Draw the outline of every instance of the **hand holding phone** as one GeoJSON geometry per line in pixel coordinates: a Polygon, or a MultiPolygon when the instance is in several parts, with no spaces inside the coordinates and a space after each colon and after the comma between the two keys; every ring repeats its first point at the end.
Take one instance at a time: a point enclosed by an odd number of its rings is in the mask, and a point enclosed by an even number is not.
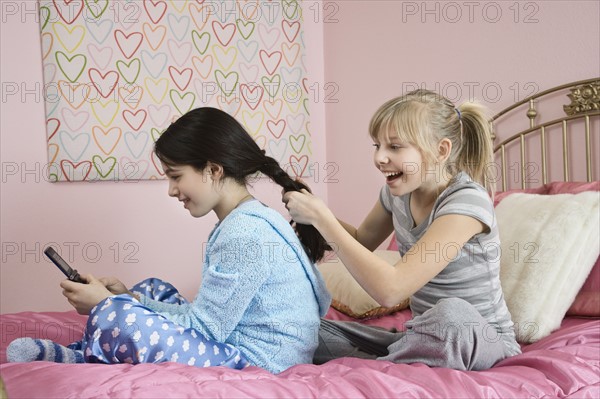
{"type": "Polygon", "coordinates": [[[81,283],[85,284],[86,282],[82,280],[77,270],[71,268],[63,258],[51,247],[47,247],[44,251],[44,253],[62,272],[69,280],[74,282],[81,283]]]}

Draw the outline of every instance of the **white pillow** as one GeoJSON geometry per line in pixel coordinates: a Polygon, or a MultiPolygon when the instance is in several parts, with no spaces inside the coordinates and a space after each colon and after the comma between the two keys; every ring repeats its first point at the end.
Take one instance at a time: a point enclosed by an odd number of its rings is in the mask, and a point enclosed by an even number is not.
{"type": "MultiPolygon", "coordinates": [[[[409,304],[409,300],[407,299],[396,305],[389,308],[380,306],[358,283],[348,271],[340,259],[333,258],[319,264],[318,267],[323,277],[328,290],[332,296],[332,307],[341,312],[349,316],[360,319],[365,319],[383,316],[407,308],[409,304]]],[[[400,259],[400,255],[398,251],[383,250],[377,250],[373,253],[392,265],[400,259]]]]}
{"type": "Polygon", "coordinates": [[[585,192],[577,194],[542,195],[518,193],[507,196],[496,208],[496,212],[501,242],[501,264],[500,277],[505,298],[514,323],[519,342],[530,343],[545,337],[560,326],[562,320],[595,263],[600,251],[600,235],[599,192],[585,192]]]}

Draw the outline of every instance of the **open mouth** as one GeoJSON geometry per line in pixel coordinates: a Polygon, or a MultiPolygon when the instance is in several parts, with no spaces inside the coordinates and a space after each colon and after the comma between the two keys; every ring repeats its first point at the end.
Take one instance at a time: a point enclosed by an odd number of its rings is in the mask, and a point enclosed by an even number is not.
{"type": "Polygon", "coordinates": [[[384,174],[388,183],[392,182],[401,177],[404,174],[401,172],[386,172],[384,174]]]}

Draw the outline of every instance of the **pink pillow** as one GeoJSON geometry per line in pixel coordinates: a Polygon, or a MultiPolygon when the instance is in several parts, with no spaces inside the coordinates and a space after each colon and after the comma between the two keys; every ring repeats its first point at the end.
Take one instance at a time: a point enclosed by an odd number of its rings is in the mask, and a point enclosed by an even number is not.
{"type": "MultiPolygon", "coordinates": [[[[567,315],[577,316],[600,317],[600,257],[599,257],[569,310],[567,311],[567,315]]],[[[586,191],[600,191],[600,181],[588,182],[590,183],[572,182],[558,182],[552,183],[547,194],[573,193],[574,194],[586,191]]]]}
{"type": "MultiPolygon", "coordinates": [[[[595,317],[600,317],[600,257],[599,257],[569,310],[566,315],[576,316],[595,317]]],[[[562,194],[568,193],[575,194],[587,191],[600,191],[600,181],[592,182],[554,182],[548,183],[540,187],[531,189],[515,189],[496,193],[494,197],[494,207],[510,194],[517,193],[528,193],[545,195],[562,194]]],[[[398,250],[395,236],[392,236],[387,250],[398,250]]]]}
{"type": "Polygon", "coordinates": [[[561,194],[566,193],[575,194],[587,191],[600,191],[600,181],[596,181],[592,182],[557,182],[551,183],[544,185],[548,187],[547,194],[561,194]]]}
{"type": "Polygon", "coordinates": [[[596,262],[584,284],[577,295],[573,303],[567,312],[567,315],[574,316],[596,317],[600,316],[600,256],[596,262]]]}
{"type": "Polygon", "coordinates": [[[509,195],[514,193],[518,193],[541,194],[548,194],[548,189],[545,185],[537,188],[523,189],[514,189],[495,193],[494,198],[494,207],[498,205],[501,201],[509,195]]]}

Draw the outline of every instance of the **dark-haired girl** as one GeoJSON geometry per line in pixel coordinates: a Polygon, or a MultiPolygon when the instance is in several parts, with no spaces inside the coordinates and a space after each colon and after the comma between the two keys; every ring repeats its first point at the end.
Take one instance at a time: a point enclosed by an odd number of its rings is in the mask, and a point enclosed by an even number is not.
{"type": "Polygon", "coordinates": [[[220,365],[240,369],[252,364],[277,373],[299,363],[310,363],[318,343],[317,336],[320,319],[329,307],[330,297],[314,264],[328,247],[313,226],[297,225],[295,231],[280,214],[254,199],[247,189],[248,179],[260,171],[288,191],[307,188],[289,177],[274,159],[265,155],[246,131],[232,116],[215,108],[198,108],[187,113],[170,126],[156,142],[155,151],[169,180],[169,195],[180,201],[193,217],[201,217],[214,210],[219,220],[208,238],[202,274],[202,282],[195,300],[191,303],[182,298],[174,287],[160,279],[147,279],[129,290],[115,277],[97,279],[91,275],[82,276],[89,284],[79,284],[67,280],[61,283],[64,294],[80,314],[89,314],[83,341],[66,347],[44,340],[21,338],[10,344],[7,354],[10,361],[46,360],[72,362],[131,363],[153,363],[171,361],[203,367],[220,365]]]}

